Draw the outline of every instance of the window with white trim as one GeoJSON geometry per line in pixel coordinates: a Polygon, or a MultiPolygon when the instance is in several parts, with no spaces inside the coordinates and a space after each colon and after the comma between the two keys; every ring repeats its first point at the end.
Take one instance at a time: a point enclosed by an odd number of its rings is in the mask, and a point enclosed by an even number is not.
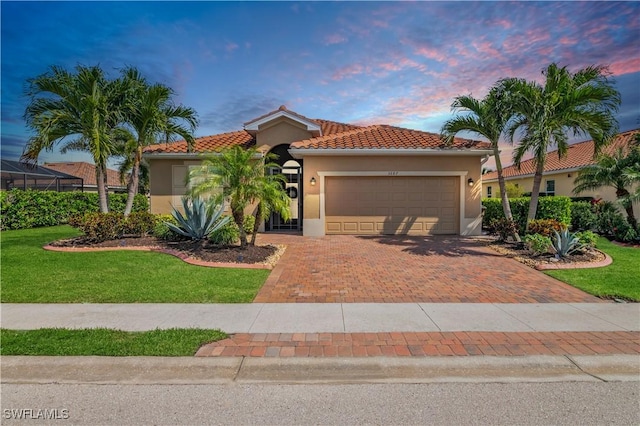
{"type": "Polygon", "coordinates": [[[554,196],[555,194],[555,180],[546,180],[546,191],[545,191],[547,196],[554,196]]]}

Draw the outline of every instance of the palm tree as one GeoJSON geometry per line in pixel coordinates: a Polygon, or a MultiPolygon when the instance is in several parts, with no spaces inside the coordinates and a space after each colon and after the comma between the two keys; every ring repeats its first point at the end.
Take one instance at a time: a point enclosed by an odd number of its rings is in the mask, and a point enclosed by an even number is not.
{"type": "Polygon", "coordinates": [[[640,173],[640,147],[633,147],[626,153],[621,147],[612,155],[601,155],[596,164],[583,168],[574,182],[575,186],[573,192],[576,194],[589,190],[593,190],[605,186],[613,187],[616,192],[616,196],[626,211],[628,223],[635,229],[637,226],[637,221],[634,214],[633,205],[634,194],[631,193],[631,189],[634,183],[639,181],[638,176],[640,173]]]}
{"type": "Polygon", "coordinates": [[[512,144],[517,131],[522,135],[520,142],[514,153],[514,163],[519,167],[526,152],[532,152],[536,167],[528,215],[527,226],[536,216],[540,187],[545,164],[547,151],[555,146],[561,159],[566,154],[568,147],[568,131],[575,136],[589,135],[593,140],[595,147],[594,156],[598,154],[601,148],[610,142],[617,132],[618,126],[615,116],[621,101],[620,95],[609,78],[607,68],[603,66],[590,66],[572,74],[565,68],[553,63],[541,72],[545,77],[544,85],[515,78],[504,79],[499,82],[499,87],[509,95],[512,109],[514,115],[508,126],[506,131],[512,144]]]}
{"type": "MultiPolygon", "coordinates": [[[[470,113],[466,115],[459,115],[445,122],[441,130],[443,140],[448,144],[452,143],[455,136],[458,132],[467,131],[475,133],[488,139],[493,150],[493,155],[495,159],[503,210],[505,218],[509,220],[513,219],[503,174],[503,169],[500,157],[499,139],[510,117],[508,110],[502,103],[502,93],[493,87],[483,100],[478,100],[470,96],[457,96],[451,106],[456,111],[461,110],[470,113]]],[[[521,241],[517,231],[513,236],[516,241],[521,241]]]]}
{"type": "MultiPolygon", "coordinates": [[[[284,177],[268,174],[269,169],[277,167],[272,161],[275,156],[268,154],[264,156],[255,148],[245,149],[239,146],[235,146],[216,154],[205,157],[201,166],[192,170],[189,174],[189,179],[192,187],[191,191],[194,196],[213,196],[213,200],[217,203],[227,201],[234,221],[239,229],[241,248],[247,248],[247,237],[244,228],[244,219],[245,211],[251,204],[265,200],[260,208],[263,212],[276,207],[278,211],[286,215],[286,211],[279,209],[283,206],[275,200],[287,196],[280,182],[284,177]]],[[[264,218],[265,214],[259,213],[264,218]]],[[[258,226],[260,222],[256,219],[258,226]]]]}
{"type": "Polygon", "coordinates": [[[84,146],[91,154],[96,167],[96,177],[100,211],[108,213],[108,204],[106,178],[106,163],[113,150],[113,131],[120,119],[120,110],[123,100],[123,93],[113,81],[108,80],[98,66],[88,67],[78,65],[73,73],[53,65],[48,72],[37,77],[28,80],[27,95],[31,98],[24,114],[27,125],[37,133],[29,139],[20,159],[27,162],[36,162],[40,153],[44,150],[51,151],[58,144],[67,138],[73,138],[66,145],[84,146]]]}
{"type": "Polygon", "coordinates": [[[193,133],[198,123],[196,112],[191,108],[180,105],[174,105],[171,99],[174,93],[169,87],[161,84],[150,85],[136,68],[126,68],[122,73],[122,84],[126,87],[127,97],[123,114],[123,120],[127,130],[132,133],[128,136],[123,134],[123,139],[127,141],[128,153],[125,164],[130,164],[130,171],[128,179],[128,195],[124,212],[125,216],[131,213],[135,196],[138,192],[143,149],[147,146],[160,142],[168,142],[177,136],[185,140],[190,150],[193,146],[194,140],[193,133]]]}
{"type": "Polygon", "coordinates": [[[274,211],[280,214],[283,220],[288,221],[291,217],[291,212],[290,207],[291,201],[286,192],[282,190],[282,183],[287,182],[283,174],[275,175],[265,175],[265,178],[259,180],[258,191],[256,195],[258,200],[255,216],[254,226],[251,240],[249,244],[253,246],[256,240],[257,232],[261,223],[274,211]]]}

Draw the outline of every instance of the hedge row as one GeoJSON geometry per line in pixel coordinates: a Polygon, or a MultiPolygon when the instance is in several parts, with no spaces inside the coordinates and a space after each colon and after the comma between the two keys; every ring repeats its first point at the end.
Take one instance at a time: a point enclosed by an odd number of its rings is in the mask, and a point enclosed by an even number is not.
{"type": "MultiPolygon", "coordinates": [[[[69,216],[99,211],[98,193],[41,191],[14,189],[10,191],[0,192],[0,229],[18,229],[57,225],[68,223],[69,216]]],[[[127,194],[109,194],[109,201],[110,211],[123,213],[126,202],[127,194]]],[[[139,194],[135,197],[133,209],[134,212],[148,211],[149,206],[146,196],[139,194]]]]}
{"type": "MultiPolygon", "coordinates": [[[[563,196],[558,196],[554,197],[539,197],[536,219],[554,219],[568,227],[571,225],[571,198],[563,196]]],[[[513,217],[521,232],[525,230],[530,201],[530,197],[517,198],[509,199],[513,217]]],[[[486,198],[481,201],[485,209],[483,219],[483,227],[488,227],[492,220],[504,218],[504,214],[501,199],[497,198],[486,198]]]]}

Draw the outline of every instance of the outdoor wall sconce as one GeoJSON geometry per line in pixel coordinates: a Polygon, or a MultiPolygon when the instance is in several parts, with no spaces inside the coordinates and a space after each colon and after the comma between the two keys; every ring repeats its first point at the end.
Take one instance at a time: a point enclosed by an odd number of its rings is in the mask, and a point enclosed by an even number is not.
{"type": "Polygon", "coordinates": [[[314,178],[313,176],[310,180],[310,184],[311,186],[315,186],[316,182],[315,176],[314,178]]]}
{"type": "Polygon", "coordinates": [[[471,178],[469,178],[467,182],[468,182],[468,186],[471,186],[469,187],[473,186],[474,182],[475,181],[471,178]]]}

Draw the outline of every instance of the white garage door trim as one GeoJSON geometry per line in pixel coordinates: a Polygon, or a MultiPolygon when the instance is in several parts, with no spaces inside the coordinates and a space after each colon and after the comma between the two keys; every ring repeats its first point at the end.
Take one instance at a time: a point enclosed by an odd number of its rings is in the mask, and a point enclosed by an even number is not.
{"type": "Polygon", "coordinates": [[[466,181],[465,177],[468,175],[468,171],[318,171],[319,180],[320,202],[320,220],[316,223],[310,223],[304,225],[314,228],[309,230],[309,235],[315,235],[317,236],[325,234],[325,177],[332,177],[348,176],[363,177],[372,176],[389,177],[427,176],[428,177],[448,177],[455,176],[460,177],[459,192],[459,227],[460,233],[467,226],[464,219],[465,205],[465,187],[462,183],[466,181]]]}

